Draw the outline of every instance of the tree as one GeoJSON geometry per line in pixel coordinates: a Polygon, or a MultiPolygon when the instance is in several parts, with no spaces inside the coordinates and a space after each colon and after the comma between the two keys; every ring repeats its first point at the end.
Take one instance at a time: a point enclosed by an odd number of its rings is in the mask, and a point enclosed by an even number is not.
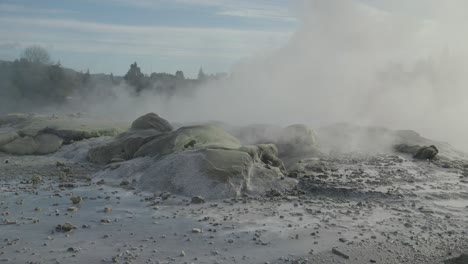
{"type": "Polygon", "coordinates": [[[50,64],[50,58],[49,54],[46,49],[42,47],[37,45],[34,45],[27,48],[22,52],[21,57],[21,58],[26,60],[31,63],[36,64],[43,64],[47,65],[50,64]]]}
{"type": "Polygon", "coordinates": [[[179,71],[181,70],[177,71],[176,70],[175,77],[177,80],[183,80],[185,79],[183,71],[179,71]]]}
{"type": "Polygon", "coordinates": [[[85,85],[89,84],[90,80],[91,80],[91,76],[88,68],[87,71],[83,74],[82,72],[81,75],[81,81],[83,85],[85,85]]]}
{"type": "Polygon", "coordinates": [[[124,77],[124,80],[128,82],[127,83],[136,88],[136,91],[139,92],[144,89],[146,85],[144,73],[141,73],[141,69],[138,67],[136,61],[135,63],[131,64],[129,70],[124,77]]]}
{"type": "Polygon", "coordinates": [[[204,72],[202,67],[200,67],[198,75],[198,80],[201,81],[205,81],[207,77],[205,73],[204,72]]]}

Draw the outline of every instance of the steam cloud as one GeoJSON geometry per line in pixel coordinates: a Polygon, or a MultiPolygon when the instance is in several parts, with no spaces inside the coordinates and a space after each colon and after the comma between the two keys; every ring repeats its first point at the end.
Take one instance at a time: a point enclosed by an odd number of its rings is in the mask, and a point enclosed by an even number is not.
{"type": "Polygon", "coordinates": [[[301,123],[316,127],[337,122],[346,122],[365,125],[379,125],[397,129],[413,129],[428,137],[448,141],[459,148],[468,149],[468,142],[465,138],[468,128],[463,119],[468,113],[465,101],[468,95],[467,49],[468,45],[464,28],[468,20],[462,12],[468,8],[467,1],[457,0],[373,1],[374,6],[350,0],[314,0],[294,3],[301,22],[300,27],[286,46],[276,52],[241,62],[234,67],[228,80],[208,84],[191,97],[160,98],[147,95],[137,98],[130,98],[124,92],[109,105],[101,101],[91,110],[99,112],[109,110],[114,114],[131,118],[149,111],[156,112],[172,121],[187,122],[213,120],[219,120],[233,124],[266,123],[282,125],[301,123]]]}

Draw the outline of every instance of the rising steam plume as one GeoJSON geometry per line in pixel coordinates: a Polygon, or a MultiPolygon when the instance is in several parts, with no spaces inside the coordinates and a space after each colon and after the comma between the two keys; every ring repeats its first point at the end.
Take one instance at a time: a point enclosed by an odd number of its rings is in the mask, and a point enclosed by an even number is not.
{"type": "Polygon", "coordinates": [[[300,26],[287,45],[272,53],[245,60],[234,66],[227,80],[211,83],[202,88],[192,97],[168,99],[146,95],[136,98],[130,97],[123,91],[118,98],[107,101],[99,99],[97,104],[90,109],[94,111],[132,118],[149,111],[157,112],[171,121],[187,122],[213,120],[218,120],[233,124],[264,123],[283,125],[301,123],[316,127],[338,122],[385,126],[397,129],[413,129],[428,137],[449,141],[460,148],[468,149],[468,140],[464,139],[468,131],[468,126],[464,119],[468,112],[466,101],[468,95],[467,52],[468,43],[464,28],[468,21],[462,12],[468,8],[468,2],[453,0],[444,1],[428,0],[402,1],[313,0],[294,2],[293,7],[300,21],[300,26]]]}

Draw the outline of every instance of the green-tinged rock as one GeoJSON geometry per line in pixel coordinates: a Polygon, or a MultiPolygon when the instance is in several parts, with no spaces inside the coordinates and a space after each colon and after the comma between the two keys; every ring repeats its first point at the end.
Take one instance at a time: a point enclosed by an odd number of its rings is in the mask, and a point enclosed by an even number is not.
{"type": "Polygon", "coordinates": [[[32,137],[26,136],[27,137],[18,138],[7,144],[3,145],[0,149],[2,151],[10,154],[19,155],[30,155],[36,153],[39,147],[39,145],[32,137]]]}
{"type": "Polygon", "coordinates": [[[162,157],[169,154],[187,150],[187,144],[193,142],[194,142],[190,149],[203,149],[207,148],[220,149],[239,149],[241,146],[239,141],[219,127],[212,125],[205,125],[203,126],[194,126],[181,128],[176,131],[162,134],[146,144],[145,144],[135,153],[134,157],[142,157],[146,156],[153,157],[162,157]]]}
{"type": "Polygon", "coordinates": [[[121,134],[109,143],[99,146],[92,148],[88,153],[88,157],[89,161],[99,164],[106,164],[111,163],[112,160],[121,159],[126,160],[131,159],[140,147],[144,144],[150,141],[159,135],[161,133],[152,129],[148,129],[146,130],[131,130],[121,134]]]}
{"type": "Polygon", "coordinates": [[[12,129],[0,129],[0,147],[6,144],[11,142],[19,137],[19,136],[16,132],[11,130],[12,129]]]}
{"type": "Polygon", "coordinates": [[[38,145],[38,148],[36,152],[38,154],[48,154],[56,152],[62,145],[63,141],[62,138],[59,137],[53,134],[40,134],[34,138],[38,145]]]}
{"type": "Polygon", "coordinates": [[[162,118],[158,115],[154,113],[148,113],[138,118],[132,123],[131,128],[134,129],[153,129],[160,132],[169,132],[173,131],[173,128],[171,124],[166,120],[162,118]]]}

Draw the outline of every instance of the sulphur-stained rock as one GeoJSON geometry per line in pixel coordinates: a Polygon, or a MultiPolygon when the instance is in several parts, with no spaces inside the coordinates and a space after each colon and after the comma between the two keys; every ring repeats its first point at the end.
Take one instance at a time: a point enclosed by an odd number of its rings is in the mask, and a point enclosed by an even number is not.
{"type": "Polygon", "coordinates": [[[63,141],[62,138],[59,137],[53,134],[40,134],[34,138],[35,140],[38,144],[38,148],[36,151],[37,154],[48,154],[56,152],[62,145],[63,141]]]}
{"type": "Polygon", "coordinates": [[[2,151],[10,154],[19,155],[30,155],[36,153],[39,147],[39,145],[32,137],[26,136],[27,137],[18,138],[14,140],[7,144],[3,145],[0,149],[2,151]]]}
{"type": "Polygon", "coordinates": [[[138,118],[132,123],[131,128],[136,129],[153,129],[160,132],[169,132],[173,130],[173,128],[171,124],[166,120],[162,118],[158,115],[154,113],[148,113],[138,118]]]}
{"type": "Polygon", "coordinates": [[[154,138],[153,140],[145,144],[135,153],[134,157],[143,157],[147,156],[154,157],[162,157],[169,154],[182,151],[209,148],[232,149],[237,149],[241,147],[239,140],[238,140],[218,126],[212,125],[201,125],[197,126],[183,127],[171,133],[166,133],[154,138]],[[192,147],[188,148],[186,146],[190,143],[195,141],[196,142],[192,147]]]}

